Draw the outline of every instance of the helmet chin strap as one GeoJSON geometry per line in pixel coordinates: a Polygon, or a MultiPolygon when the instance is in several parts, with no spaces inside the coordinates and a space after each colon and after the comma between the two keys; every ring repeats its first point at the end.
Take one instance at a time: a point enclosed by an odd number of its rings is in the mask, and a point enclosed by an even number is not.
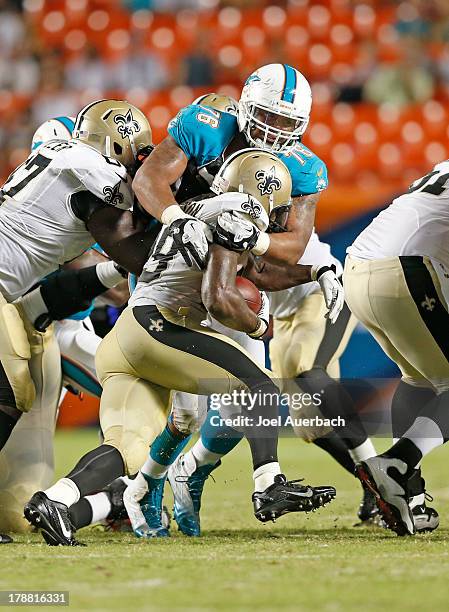
{"type": "Polygon", "coordinates": [[[111,141],[110,136],[106,136],[105,141],[105,154],[107,157],[111,157],[111,141]]]}

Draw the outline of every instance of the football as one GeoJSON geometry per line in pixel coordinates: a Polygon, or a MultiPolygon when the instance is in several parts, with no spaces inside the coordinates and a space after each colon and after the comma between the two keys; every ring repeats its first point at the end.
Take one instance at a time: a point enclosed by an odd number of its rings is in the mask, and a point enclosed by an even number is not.
{"type": "Polygon", "coordinates": [[[254,313],[258,313],[262,305],[262,301],[260,292],[254,284],[249,280],[243,277],[238,276],[236,279],[236,286],[238,290],[241,294],[245,300],[248,306],[254,313]]]}

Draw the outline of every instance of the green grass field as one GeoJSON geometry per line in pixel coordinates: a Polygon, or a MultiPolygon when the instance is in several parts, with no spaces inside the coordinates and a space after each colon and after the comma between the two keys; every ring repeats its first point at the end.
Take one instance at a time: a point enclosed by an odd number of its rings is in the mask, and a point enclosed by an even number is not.
{"type": "MultiPolygon", "coordinates": [[[[203,538],[190,539],[178,534],[174,525],[171,539],[142,541],[128,534],[105,533],[98,527],[79,532],[79,539],[88,544],[87,548],[48,548],[37,534],[17,537],[14,545],[0,546],[0,590],[41,589],[70,591],[70,609],[77,610],[263,610],[323,610],[328,612],[355,610],[447,610],[449,579],[449,492],[447,468],[449,449],[442,448],[427,459],[424,468],[429,491],[435,496],[434,504],[440,514],[442,527],[432,534],[402,539],[380,529],[353,528],[360,499],[360,485],[317,448],[292,439],[281,439],[280,456],[284,469],[290,477],[304,476],[311,484],[334,484],[337,488],[337,499],[324,509],[311,515],[290,515],[273,524],[261,525],[252,516],[250,498],[252,484],[249,453],[246,443],[242,443],[215,473],[215,480],[207,483],[204,497],[203,538]]],[[[98,443],[96,431],[58,432],[56,443],[58,474],[66,471],[81,454],[98,443]]]]}

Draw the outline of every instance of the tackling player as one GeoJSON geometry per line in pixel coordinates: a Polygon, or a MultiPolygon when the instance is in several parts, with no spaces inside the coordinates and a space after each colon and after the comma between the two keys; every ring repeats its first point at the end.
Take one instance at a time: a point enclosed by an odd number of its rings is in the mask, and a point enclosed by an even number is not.
{"type": "MultiPolygon", "coordinates": [[[[264,392],[277,394],[277,389],[264,369],[234,340],[201,325],[209,313],[224,325],[258,339],[266,331],[267,323],[262,313],[259,317],[251,311],[235,287],[236,270],[247,257],[217,245],[211,247],[207,267],[204,273],[199,268],[195,250],[185,243],[178,227],[168,226],[161,230],[129,305],[101,345],[97,354],[99,376],[104,387],[101,402],[100,418],[106,444],[82,458],[72,472],[45,492],[36,493],[24,509],[28,520],[42,529],[47,543],[75,545],[67,508],[82,495],[99,488],[125,472],[132,473],[142,464],[148,445],[164,425],[171,391],[175,389],[199,395],[249,388],[257,399],[252,415],[255,425],[259,416],[267,418],[269,423],[258,429],[247,422],[245,428],[253,456],[255,489],[253,497],[255,516],[264,522],[288,512],[310,510],[328,503],[336,493],[332,487],[307,487],[285,480],[277,461],[277,426],[269,420],[277,418],[277,403],[263,403],[264,392]],[[102,465],[97,459],[104,456],[102,465]]],[[[291,181],[287,168],[275,156],[250,150],[235,154],[231,160],[241,171],[241,183],[228,186],[229,190],[238,192],[191,202],[186,207],[205,223],[214,224],[221,212],[233,210],[242,214],[264,231],[289,204],[291,181]],[[264,192],[264,177],[273,176],[281,184],[273,194],[264,192]]],[[[148,498],[143,504],[148,510],[145,522],[138,524],[138,514],[128,505],[128,512],[138,534],[152,537],[168,535],[161,526],[160,506],[154,498],[161,497],[168,465],[164,465],[162,474],[148,474],[148,480],[140,474],[130,487],[143,496],[145,485],[148,498]]],[[[285,287],[310,279],[310,267],[291,266],[284,271],[285,287]]]]}
{"type": "MultiPolygon", "coordinates": [[[[325,164],[300,141],[307,127],[312,103],[310,85],[299,71],[285,64],[271,64],[259,68],[246,79],[238,105],[238,118],[227,110],[223,112],[203,105],[193,104],[181,110],[168,126],[168,136],[159,144],[137,172],[133,187],[141,205],[162,223],[182,229],[185,212],[176,204],[190,197],[206,192],[224,159],[232,153],[247,147],[260,147],[275,154],[286,164],[291,174],[293,203],[285,233],[269,235],[253,226],[249,237],[251,252],[256,255],[264,255],[273,261],[295,264],[303,253],[312,231],[319,192],[327,187],[327,173],[325,164]],[[176,183],[176,197],[170,187],[176,183]]],[[[207,252],[207,242],[211,237],[205,224],[199,221],[191,224],[190,236],[200,258],[204,259],[207,252]]],[[[232,216],[225,221],[230,249],[236,234],[241,232],[241,223],[232,216]]]]}

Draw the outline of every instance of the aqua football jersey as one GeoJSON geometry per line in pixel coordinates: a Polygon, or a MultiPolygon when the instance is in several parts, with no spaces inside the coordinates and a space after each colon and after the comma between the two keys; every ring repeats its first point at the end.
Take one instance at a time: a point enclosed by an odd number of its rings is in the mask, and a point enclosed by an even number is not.
{"type": "MultiPolygon", "coordinates": [[[[239,132],[237,119],[234,115],[199,105],[189,105],[181,110],[169,124],[168,132],[188,157],[190,166],[193,162],[199,175],[213,167],[211,174],[215,174],[224,159],[224,153],[229,144],[239,132]]],[[[298,144],[289,154],[278,154],[279,158],[286,164],[290,171],[293,185],[292,196],[297,197],[322,191],[328,186],[327,169],[323,161],[304,145],[298,144]]]]}

